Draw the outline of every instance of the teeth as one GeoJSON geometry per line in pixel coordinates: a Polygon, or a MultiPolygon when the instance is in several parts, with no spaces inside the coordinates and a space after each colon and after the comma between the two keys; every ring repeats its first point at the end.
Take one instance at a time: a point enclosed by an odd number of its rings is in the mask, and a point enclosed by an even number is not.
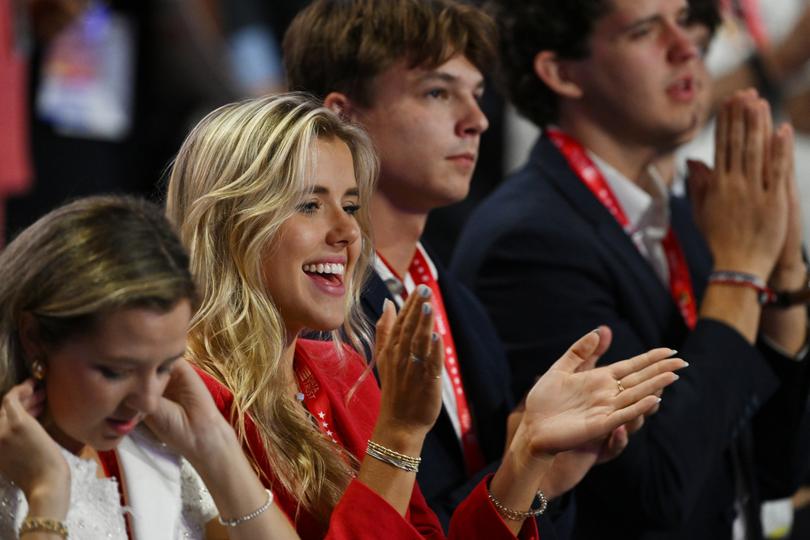
{"type": "Polygon", "coordinates": [[[321,263],[317,264],[308,264],[303,266],[304,271],[309,273],[330,274],[343,275],[345,271],[345,265],[338,263],[321,263]]]}

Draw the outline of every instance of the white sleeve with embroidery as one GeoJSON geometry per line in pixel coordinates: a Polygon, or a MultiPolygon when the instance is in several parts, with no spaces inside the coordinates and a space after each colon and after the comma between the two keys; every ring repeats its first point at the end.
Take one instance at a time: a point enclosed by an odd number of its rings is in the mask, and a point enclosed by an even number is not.
{"type": "MultiPolygon", "coordinates": [[[[127,540],[127,536],[123,510],[120,505],[120,500],[117,482],[113,479],[97,477],[97,463],[82,459],[62,449],[63,454],[70,468],[71,476],[70,505],[66,520],[70,538],[74,540],[96,540],[100,539],[127,540]]],[[[28,511],[27,503],[22,492],[0,475],[0,539],[18,539],[18,530],[28,511]]]]}

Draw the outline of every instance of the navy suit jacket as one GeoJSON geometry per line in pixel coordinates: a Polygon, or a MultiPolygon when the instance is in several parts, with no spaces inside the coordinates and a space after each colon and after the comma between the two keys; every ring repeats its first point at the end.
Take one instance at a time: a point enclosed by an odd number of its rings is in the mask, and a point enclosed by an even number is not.
{"type": "MultiPolygon", "coordinates": [[[[472,215],[456,248],[452,269],[474,291],[486,307],[507,350],[515,397],[523,396],[533,382],[575,339],[603,323],[613,328],[613,344],[600,362],[613,362],[661,345],[675,348],[692,365],[680,372],[681,379],[665,391],[660,409],[631,440],[627,449],[614,461],[594,468],[577,489],[576,537],[716,539],[731,538],[735,493],[739,482],[746,482],[753,498],[787,496],[797,487],[810,459],[807,400],[809,376],[807,363],[787,359],[766,347],[752,347],[736,331],[719,321],[702,319],[690,333],[668,291],[618,223],[572,172],[564,158],[547,139],[539,140],[526,166],[500,186],[472,215]],[[739,460],[744,474],[736,481],[732,462],[739,460]]],[[[673,197],[671,204],[672,225],[684,249],[698,301],[702,296],[712,265],[711,255],[693,221],[687,200],[673,197]]]]}
{"type": "MultiPolygon", "coordinates": [[[[500,463],[504,448],[506,420],[514,405],[510,389],[509,370],[504,351],[493,326],[482,306],[467,289],[435,262],[448,321],[455,342],[463,383],[479,441],[487,466],[473,476],[468,475],[465,468],[461,446],[444,406],[435,425],[426,437],[422,454],[422,461],[417,478],[420,487],[429,505],[436,513],[446,530],[453,511],[485,475],[495,471],[500,463]]],[[[563,501],[553,514],[537,520],[540,533],[544,540],[562,539],[569,537],[573,525],[574,507],[570,501],[563,501]]],[[[384,298],[392,298],[386,286],[376,273],[372,274],[363,288],[362,304],[368,320],[375,321],[381,316],[384,298]]]]}

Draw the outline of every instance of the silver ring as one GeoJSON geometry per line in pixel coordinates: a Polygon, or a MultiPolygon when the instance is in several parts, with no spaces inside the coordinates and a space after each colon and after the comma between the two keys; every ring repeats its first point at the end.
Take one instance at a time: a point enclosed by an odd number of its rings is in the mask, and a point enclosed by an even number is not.
{"type": "Polygon", "coordinates": [[[423,359],[411,352],[410,354],[409,352],[409,360],[415,363],[419,363],[423,362],[423,359]]]}

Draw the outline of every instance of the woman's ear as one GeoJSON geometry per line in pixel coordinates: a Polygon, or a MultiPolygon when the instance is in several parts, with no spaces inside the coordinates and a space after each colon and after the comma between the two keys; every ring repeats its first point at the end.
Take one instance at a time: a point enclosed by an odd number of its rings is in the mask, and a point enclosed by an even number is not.
{"type": "Polygon", "coordinates": [[[577,99],[581,97],[583,93],[581,88],[576,82],[572,72],[572,61],[560,59],[554,52],[546,50],[536,53],[533,65],[536,76],[548,86],[553,91],[561,97],[572,99],[577,99]]]}
{"type": "Polygon", "coordinates": [[[44,362],[46,356],[45,349],[40,336],[39,324],[34,315],[29,312],[22,312],[18,321],[18,334],[20,343],[28,365],[30,365],[35,361],[44,362]]]}

